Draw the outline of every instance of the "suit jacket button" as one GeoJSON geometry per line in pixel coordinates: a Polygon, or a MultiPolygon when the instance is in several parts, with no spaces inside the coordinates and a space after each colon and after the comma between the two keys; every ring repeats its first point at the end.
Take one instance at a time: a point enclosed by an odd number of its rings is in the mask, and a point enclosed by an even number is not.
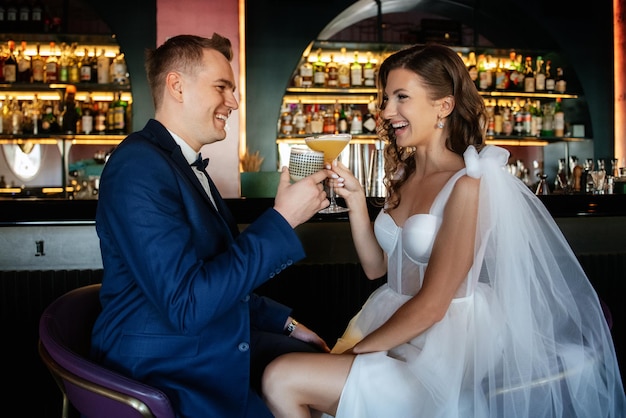
{"type": "Polygon", "coordinates": [[[240,342],[238,346],[239,351],[244,352],[248,351],[249,349],[249,344],[246,342],[240,342]]]}

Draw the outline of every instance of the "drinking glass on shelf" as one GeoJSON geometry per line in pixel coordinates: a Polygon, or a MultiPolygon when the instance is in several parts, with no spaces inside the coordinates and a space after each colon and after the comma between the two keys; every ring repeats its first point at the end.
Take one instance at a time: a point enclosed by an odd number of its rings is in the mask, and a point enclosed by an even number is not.
{"type": "Polygon", "coordinates": [[[288,166],[291,180],[294,182],[298,181],[324,168],[324,153],[312,150],[307,147],[297,146],[292,146],[290,150],[290,154],[288,166]]]}
{"type": "Polygon", "coordinates": [[[598,170],[596,171],[590,171],[589,174],[591,177],[593,185],[593,189],[592,194],[604,194],[605,188],[606,172],[603,170],[598,170]]]}
{"type": "MultiPolygon", "coordinates": [[[[323,152],[324,156],[324,163],[331,164],[337,158],[348,144],[352,138],[351,134],[328,134],[324,135],[314,136],[305,138],[305,141],[309,148],[313,150],[323,152]]],[[[337,204],[333,186],[332,183],[329,187],[329,193],[330,205],[326,208],[318,213],[327,214],[341,213],[348,211],[348,208],[342,207],[337,204]]]]}

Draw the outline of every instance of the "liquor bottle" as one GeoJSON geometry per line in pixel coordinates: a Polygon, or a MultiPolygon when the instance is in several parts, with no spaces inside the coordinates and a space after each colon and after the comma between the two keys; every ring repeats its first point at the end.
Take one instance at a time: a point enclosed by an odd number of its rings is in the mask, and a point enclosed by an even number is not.
{"type": "Polygon", "coordinates": [[[313,66],[309,61],[309,57],[308,55],[303,58],[303,61],[299,69],[299,73],[301,80],[301,86],[305,88],[312,87],[313,83],[313,66]]]}
{"type": "Polygon", "coordinates": [[[349,126],[348,119],[347,117],[343,106],[341,106],[339,113],[339,117],[337,123],[337,129],[338,133],[348,133],[349,131],[349,126]]]}
{"type": "Polygon", "coordinates": [[[340,88],[350,88],[350,66],[346,54],[346,49],[345,47],[341,49],[341,57],[338,63],[339,68],[338,69],[338,83],[340,88]]]}
{"type": "Polygon", "coordinates": [[[532,65],[532,58],[529,56],[527,56],[525,61],[524,76],[524,92],[535,92],[535,82],[534,71],[532,65]]]}
{"type": "Polygon", "coordinates": [[[362,134],[363,130],[363,124],[361,111],[355,108],[352,112],[352,117],[350,125],[350,133],[353,135],[357,135],[362,134]]]}
{"type": "Polygon", "coordinates": [[[546,62],[545,69],[545,73],[546,77],[545,82],[545,90],[550,93],[554,92],[555,88],[555,83],[556,81],[552,73],[551,64],[551,60],[547,60],[546,62]]]}
{"type": "MultiPolygon", "coordinates": [[[[512,66],[510,78],[511,81],[510,86],[512,90],[521,91],[524,89],[524,70],[522,61],[524,56],[520,54],[515,56],[515,62],[511,64],[512,66]]],[[[513,52],[511,55],[516,53],[513,52]]]]}
{"type": "Polygon", "coordinates": [[[561,98],[557,97],[555,104],[554,111],[554,136],[559,137],[563,137],[564,135],[565,122],[564,113],[561,106],[561,98]]]}
{"type": "Polygon", "coordinates": [[[493,84],[493,74],[491,64],[491,57],[480,54],[478,61],[478,71],[479,85],[479,89],[483,91],[488,91],[492,90],[493,84]]]}
{"type": "Polygon", "coordinates": [[[69,83],[69,55],[68,57],[69,52],[67,44],[63,41],[60,46],[60,56],[58,60],[58,81],[62,83],[69,83]]]}
{"type": "Polygon", "coordinates": [[[495,81],[494,85],[496,90],[507,90],[509,82],[509,76],[504,66],[503,60],[499,59],[496,66],[495,73],[495,81]]]}
{"type": "Polygon", "coordinates": [[[79,62],[79,75],[81,83],[89,83],[92,81],[91,78],[92,74],[91,61],[88,51],[85,47],[83,56],[79,62]]]}
{"type": "Polygon", "coordinates": [[[97,57],[98,55],[97,48],[94,48],[93,54],[90,58],[89,63],[90,61],[91,71],[91,83],[98,83],[98,76],[97,57]]]}
{"type": "Polygon", "coordinates": [[[2,133],[7,134],[11,133],[11,102],[12,98],[9,96],[5,96],[5,99],[1,108],[2,112],[1,111],[2,124],[1,122],[2,128],[2,133]]]}
{"type": "Polygon", "coordinates": [[[115,115],[113,105],[113,101],[109,103],[108,104],[106,108],[106,132],[109,133],[115,133],[115,115]]]}
{"type": "Polygon", "coordinates": [[[358,51],[355,51],[354,56],[354,60],[350,68],[351,80],[351,86],[356,87],[362,86],[363,82],[362,66],[359,62],[358,55],[358,51]]]}
{"type": "Polygon", "coordinates": [[[77,133],[77,129],[79,118],[79,113],[77,109],[77,105],[75,99],[76,87],[72,85],[68,85],[66,89],[66,93],[64,101],[64,109],[62,113],[62,117],[61,126],[62,132],[68,134],[72,134],[77,133]]]}
{"type": "Polygon", "coordinates": [[[332,134],[336,133],[336,123],[334,113],[328,105],[323,111],[322,116],[323,121],[323,125],[322,132],[325,134],[332,134]]]}
{"type": "Polygon", "coordinates": [[[26,42],[22,40],[20,50],[17,57],[17,81],[21,83],[30,83],[32,80],[32,75],[31,58],[25,54],[26,48],[26,42]]]}
{"type": "Polygon", "coordinates": [[[554,137],[554,107],[550,103],[546,103],[542,106],[543,120],[541,134],[542,137],[554,137]]]}
{"type": "Polygon", "coordinates": [[[127,120],[126,122],[128,104],[122,97],[121,92],[115,92],[115,98],[112,104],[113,109],[114,125],[114,131],[119,134],[125,134],[127,130],[127,120]]]}
{"type": "Polygon", "coordinates": [[[363,117],[362,127],[363,129],[363,133],[368,134],[376,134],[376,119],[375,115],[376,109],[376,101],[372,101],[368,103],[368,109],[367,113],[363,117]]]}
{"type": "Polygon", "coordinates": [[[318,105],[314,105],[314,108],[312,109],[311,124],[311,133],[314,134],[319,134],[323,133],[323,122],[324,124],[323,118],[321,115],[321,110],[318,105]]]}
{"type": "Polygon", "coordinates": [[[10,111],[11,123],[10,125],[12,134],[23,134],[23,112],[17,98],[13,97],[11,104],[10,111]]]}
{"type": "Polygon", "coordinates": [[[295,113],[293,115],[293,131],[295,134],[302,135],[306,134],[306,119],[301,101],[297,105],[295,113]]]}
{"type": "Polygon", "coordinates": [[[87,134],[91,134],[94,129],[94,114],[93,107],[91,99],[91,94],[87,93],[81,109],[81,129],[82,133],[87,134]]]}
{"type": "Polygon", "coordinates": [[[106,122],[107,118],[107,111],[108,107],[106,103],[102,102],[98,103],[97,102],[93,104],[94,116],[94,131],[99,134],[106,134],[107,124],[106,122]]]}
{"type": "Polygon", "coordinates": [[[509,136],[513,134],[514,118],[511,101],[509,102],[500,110],[502,111],[503,125],[503,135],[509,136]]]}
{"type": "Polygon", "coordinates": [[[106,84],[110,83],[110,59],[106,55],[105,49],[102,49],[100,53],[97,58],[97,76],[98,84],[106,84]]]}
{"type": "Polygon", "coordinates": [[[546,91],[546,75],[545,70],[543,64],[543,57],[539,55],[535,61],[536,68],[535,75],[535,91],[542,92],[546,91]]]}
{"type": "Polygon", "coordinates": [[[533,136],[539,137],[543,128],[543,113],[541,107],[541,103],[538,99],[533,106],[532,104],[532,112],[531,131],[530,135],[533,136]]]}
{"type": "Polygon", "coordinates": [[[327,87],[332,88],[336,88],[339,86],[338,79],[338,65],[334,58],[334,54],[330,54],[330,61],[326,65],[326,77],[327,87]]]}
{"type": "Polygon", "coordinates": [[[313,65],[313,75],[314,77],[313,82],[315,87],[326,87],[326,64],[322,60],[322,50],[318,48],[317,55],[317,59],[313,65]]]}
{"type": "Polygon", "coordinates": [[[540,92],[544,92],[546,89],[546,76],[545,71],[543,65],[544,61],[542,56],[538,56],[536,60],[535,85],[535,91],[540,92]]]}
{"type": "Polygon", "coordinates": [[[485,106],[486,104],[487,120],[487,126],[486,135],[489,136],[493,136],[494,134],[495,128],[494,107],[493,105],[489,104],[486,101],[485,106]]]}
{"type": "Polygon", "coordinates": [[[555,92],[560,93],[565,93],[566,91],[566,80],[564,76],[563,69],[560,67],[558,67],[555,82],[555,92]]]}
{"type": "Polygon", "coordinates": [[[42,110],[41,103],[39,99],[37,94],[35,94],[31,103],[29,111],[31,126],[31,130],[30,132],[34,135],[39,135],[41,128],[41,122],[42,110]]]}
{"type": "Polygon", "coordinates": [[[3,72],[4,74],[4,81],[8,83],[15,83],[17,80],[17,61],[14,52],[15,46],[15,42],[12,40],[8,40],[8,54],[4,62],[3,72]]]}
{"type": "Polygon", "coordinates": [[[503,117],[499,104],[496,103],[494,107],[494,135],[501,135],[503,132],[503,117]]]}
{"type": "Polygon", "coordinates": [[[33,83],[43,83],[44,81],[45,67],[45,63],[44,59],[40,56],[40,45],[38,42],[36,45],[36,54],[31,58],[32,79],[33,83]]]}
{"type": "Polygon", "coordinates": [[[364,86],[370,87],[374,87],[376,83],[375,79],[376,73],[376,67],[372,60],[372,53],[368,51],[367,56],[367,60],[363,67],[363,82],[364,86]]]}
{"type": "Polygon", "coordinates": [[[294,133],[293,120],[293,116],[291,112],[290,106],[284,101],[281,110],[280,127],[280,131],[282,135],[289,136],[294,133]]]}
{"type": "Polygon", "coordinates": [[[51,101],[46,101],[43,106],[43,113],[41,119],[41,133],[59,133],[60,129],[57,118],[54,112],[54,108],[51,101]]]}
{"type": "Polygon", "coordinates": [[[127,67],[124,54],[120,49],[112,61],[110,69],[111,75],[110,79],[112,83],[120,85],[128,85],[129,83],[127,67]]]}
{"type": "Polygon", "coordinates": [[[58,80],[58,60],[56,54],[56,46],[55,42],[50,42],[50,54],[47,59],[45,63],[45,82],[49,84],[52,83],[56,83],[58,80]]]}
{"type": "Polygon", "coordinates": [[[72,43],[68,51],[68,79],[69,83],[76,84],[80,82],[80,74],[79,65],[80,61],[76,54],[77,43],[72,43]]]}

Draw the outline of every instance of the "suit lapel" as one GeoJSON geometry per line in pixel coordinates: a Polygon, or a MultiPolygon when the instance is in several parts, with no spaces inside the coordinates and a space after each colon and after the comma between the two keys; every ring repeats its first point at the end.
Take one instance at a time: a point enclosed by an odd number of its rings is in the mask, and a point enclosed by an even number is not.
{"type": "Polygon", "coordinates": [[[144,130],[148,130],[159,146],[169,151],[172,161],[179,167],[180,171],[193,185],[197,192],[201,194],[207,205],[224,224],[231,233],[234,239],[239,233],[236,222],[233,216],[209,175],[207,175],[209,182],[210,189],[216,205],[214,206],[204,188],[194,172],[195,168],[189,165],[178,146],[165,127],[158,121],[151,119],[147,124],[144,130]]]}

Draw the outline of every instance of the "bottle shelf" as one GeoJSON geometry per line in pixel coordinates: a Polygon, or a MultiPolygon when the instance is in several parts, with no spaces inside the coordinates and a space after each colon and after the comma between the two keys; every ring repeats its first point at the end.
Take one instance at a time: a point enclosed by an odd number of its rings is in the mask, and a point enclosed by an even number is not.
{"type": "MultiPolygon", "coordinates": [[[[517,146],[545,146],[549,144],[561,142],[579,142],[587,140],[587,138],[573,137],[546,137],[524,136],[511,135],[511,136],[498,135],[496,136],[486,136],[486,144],[517,146]]],[[[308,135],[293,135],[287,136],[279,135],[276,141],[277,144],[287,144],[296,145],[305,144],[305,138],[314,134],[308,135]]],[[[353,135],[350,143],[369,144],[375,144],[378,138],[375,134],[360,134],[353,135]]]]}
{"type": "Polygon", "coordinates": [[[119,91],[131,91],[130,84],[126,85],[109,83],[108,84],[90,83],[10,83],[2,82],[0,85],[0,92],[5,93],[9,93],[14,92],[18,93],[27,92],[31,92],[35,93],[42,92],[60,90],[65,90],[70,85],[75,86],[77,90],[84,91],[102,92],[119,91]]]}
{"type": "Polygon", "coordinates": [[[0,134],[0,144],[22,144],[26,142],[31,142],[35,144],[56,144],[60,142],[69,142],[74,145],[118,145],[128,134],[114,134],[106,133],[104,134],[41,134],[37,135],[25,134],[0,134]]]}
{"type": "MultiPolygon", "coordinates": [[[[342,88],[302,87],[290,87],[286,89],[285,97],[296,100],[309,101],[313,100],[310,96],[341,96],[341,100],[352,95],[360,96],[365,95],[376,96],[379,91],[375,88],[364,87],[342,88]]],[[[496,90],[492,91],[479,91],[479,94],[484,97],[507,97],[514,98],[518,97],[523,98],[550,99],[562,98],[563,99],[575,99],[579,97],[577,94],[569,93],[539,92],[526,92],[518,90],[496,90]]]]}

